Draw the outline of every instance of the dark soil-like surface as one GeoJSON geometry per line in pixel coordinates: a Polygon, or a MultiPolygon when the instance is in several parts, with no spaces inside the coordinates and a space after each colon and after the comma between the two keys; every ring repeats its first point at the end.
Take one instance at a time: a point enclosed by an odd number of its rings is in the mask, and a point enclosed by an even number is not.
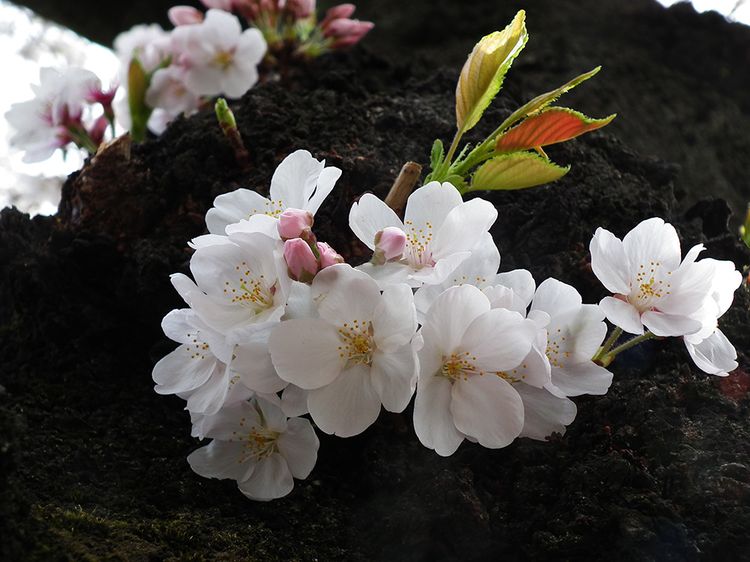
{"type": "MultiPolygon", "coordinates": [[[[433,18],[415,23],[410,3],[381,0],[367,4],[393,30],[398,9],[403,26],[385,46],[382,34],[372,40],[387,58],[361,51],[327,58],[253,90],[233,107],[253,160],[250,170],[239,169],[210,112],[177,121],[161,138],[140,145],[115,147],[68,181],[58,217],[32,219],[12,209],[0,213],[0,558],[10,560],[498,560],[746,560],[750,519],[750,362],[750,295],[742,288],[721,326],[740,352],[740,369],[724,380],[698,372],[679,341],[653,341],[623,356],[612,366],[616,378],[607,396],[575,399],[580,413],[565,435],[544,443],[522,439],[496,452],[466,443],[447,460],[422,447],[414,435],[409,412],[384,415],[362,436],[345,440],[322,436],[317,468],[287,498],[266,504],[247,501],[230,481],[205,480],[192,473],[184,457],[196,447],[181,400],[154,394],[150,373],[154,362],[174,347],[159,331],[162,315],[182,304],[168,281],[169,273],[187,270],[190,253],[185,241],[203,232],[203,216],[215,196],[239,186],[265,188],[278,161],[301,147],[345,170],[337,188],[316,217],[317,235],[356,262],[363,250],[351,240],[346,219],[352,200],[367,190],[383,197],[404,161],[426,162],[433,138],[449,140],[453,132],[453,88],[460,64],[474,39],[509,20],[512,3],[479,13],[477,3],[437,2],[432,6],[447,22],[442,32],[433,18]],[[458,11],[466,10],[472,19],[459,22],[458,11]]],[[[602,7],[582,16],[575,10],[527,7],[532,43],[510,73],[506,90],[486,116],[488,130],[519,102],[595,65],[632,69],[632,74],[603,73],[583,87],[573,106],[595,116],[616,112],[621,115],[612,127],[549,151],[554,160],[574,168],[557,184],[519,192],[485,194],[501,214],[492,232],[503,256],[502,271],[525,266],[540,280],[552,276],[577,286],[589,303],[605,295],[590,270],[587,245],[597,225],[622,235],[643,219],[657,214],[676,224],[686,246],[703,241],[712,257],[750,264],[750,256],[727,225],[731,209],[707,185],[664,159],[663,134],[688,114],[717,128],[711,140],[676,139],[670,151],[706,150],[706,162],[691,163],[707,175],[725,161],[724,172],[748,168],[747,151],[732,141],[750,118],[739,97],[750,39],[750,31],[681,9],[667,11],[638,0],[628,18],[602,7]],[[681,89],[664,90],[638,73],[668,58],[681,89]],[[613,38],[587,36],[587,21],[607,19],[613,38]],[[716,86],[710,81],[721,73],[712,60],[724,60],[730,76],[716,86]],[[683,56],[694,41],[707,45],[703,58],[683,56]],[[627,80],[640,85],[643,96],[626,99],[627,80]],[[642,123],[627,114],[639,106],[653,118],[642,123]],[[569,31],[567,39],[545,35],[553,26],[569,31]],[[630,33],[632,51],[612,47],[630,33]],[[640,139],[637,153],[619,138],[640,139]],[[710,51],[732,42],[733,52],[710,51]],[[664,95],[672,104],[657,106],[664,95]]],[[[726,197],[744,201],[748,187],[727,182],[726,197]]],[[[690,130],[690,122],[681,122],[679,136],[690,130]]]]}

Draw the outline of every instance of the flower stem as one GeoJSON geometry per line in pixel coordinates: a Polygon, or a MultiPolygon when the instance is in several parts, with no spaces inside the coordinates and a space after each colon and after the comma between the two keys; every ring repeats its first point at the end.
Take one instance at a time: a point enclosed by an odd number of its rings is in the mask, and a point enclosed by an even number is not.
{"type": "Polygon", "coordinates": [[[641,335],[633,338],[609,351],[597,355],[599,360],[597,362],[605,367],[612,363],[616,356],[625,351],[648,340],[656,337],[652,332],[648,331],[641,335]]]}
{"type": "Polygon", "coordinates": [[[609,337],[595,355],[593,359],[595,361],[605,355],[614,345],[621,336],[623,331],[620,327],[615,327],[609,337]]]}

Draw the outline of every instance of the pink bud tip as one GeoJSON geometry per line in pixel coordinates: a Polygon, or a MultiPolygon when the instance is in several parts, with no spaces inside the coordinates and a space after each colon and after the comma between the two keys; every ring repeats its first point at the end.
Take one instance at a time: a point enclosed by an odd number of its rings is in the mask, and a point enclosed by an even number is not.
{"type": "Polygon", "coordinates": [[[190,6],[179,5],[173,7],[168,10],[168,17],[171,23],[176,26],[195,24],[201,23],[203,21],[204,17],[202,12],[190,6]]]}
{"type": "Polygon", "coordinates": [[[233,0],[200,0],[207,8],[212,9],[217,9],[226,11],[231,12],[233,8],[233,0]]]}
{"type": "Polygon", "coordinates": [[[303,19],[308,17],[314,13],[316,5],[316,0],[287,0],[286,7],[287,12],[291,13],[296,19],[303,19]]]}
{"type": "Polygon", "coordinates": [[[308,243],[299,238],[287,240],[284,244],[284,257],[287,264],[290,277],[295,280],[310,283],[319,269],[319,263],[308,243]]]}
{"type": "Polygon", "coordinates": [[[303,233],[309,232],[313,224],[313,215],[309,211],[291,208],[284,211],[279,217],[278,230],[280,237],[284,240],[303,237],[303,233]]]}
{"type": "Polygon", "coordinates": [[[407,239],[404,231],[396,227],[387,227],[375,234],[375,239],[376,253],[380,253],[385,261],[389,261],[395,259],[400,258],[405,248],[407,239]]]}
{"type": "Polygon", "coordinates": [[[344,258],[333,249],[329,244],[318,242],[317,244],[317,248],[320,255],[320,259],[321,269],[337,264],[344,263],[344,258]]]}
{"type": "Polygon", "coordinates": [[[325,17],[321,23],[321,26],[324,30],[333,20],[350,18],[356,10],[355,4],[345,3],[333,7],[328,10],[325,17]]]}

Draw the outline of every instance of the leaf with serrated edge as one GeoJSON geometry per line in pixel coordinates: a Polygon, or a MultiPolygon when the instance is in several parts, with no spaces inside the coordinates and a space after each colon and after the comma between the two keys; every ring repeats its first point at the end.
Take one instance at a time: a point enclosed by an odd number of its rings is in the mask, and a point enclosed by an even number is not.
{"type": "Polygon", "coordinates": [[[510,154],[500,155],[484,163],[473,176],[470,191],[487,190],[511,190],[522,189],[556,181],[566,174],[571,166],[561,167],[538,155],[530,152],[517,152],[510,154]]]}
{"type": "Polygon", "coordinates": [[[559,107],[551,107],[527,118],[518,125],[499,136],[495,148],[497,152],[512,152],[546,146],[566,141],[588,132],[604,127],[612,121],[616,115],[611,115],[603,119],[593,119],[571,109],[559,107]]]}
{"type": "Polygon", "coordinates": [[[558,88],[540,95],[534,98],[516,110],[506,119],[501,128],[503,130],[507,129],[523,118],[529,115],[540,111],[550,104],[557,100],[561,96],[583,82],[591,78],[601,70],[601,65],[588,72],[580,75],[558,88]]]}
{"type": "Polygon", "coordinates": [[[503,31],[492,33],[482,38],[475,46],[462,69],[456,89],[456,116],[458,129],[465,132],[475,126],[488,106],[500,90],[505,75],[511,67],[513,61],[524,47],[528,38],[525,23],[525,13],[522,9],[516,15],[514,19],[503,31]]]}

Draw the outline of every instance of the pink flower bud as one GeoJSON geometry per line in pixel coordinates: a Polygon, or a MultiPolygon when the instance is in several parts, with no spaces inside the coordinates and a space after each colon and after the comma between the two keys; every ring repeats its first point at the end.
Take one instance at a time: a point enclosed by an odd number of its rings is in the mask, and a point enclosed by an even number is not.
{"type": "Polygon", "coordinates": [[[333,249],[329,244],[318,242],[317,244],[317,248],[320,255],[320,261],[321,269],[337,264],[344,263],[344,258],[333,249]]]}
{"type": "Polygon", "coordinates": [[[279,217],[278,230],[280,237],[284,240],[303,237],[303,235],[309,232],[313,224],[313,215],[309,211],[291,208],[289,208],[282,213],[279,217]]]}
{"type": "Polygon", "coordinates": [[[106,116],[102,115],[97,119],[88,132],[88,134],[91,139],[97,146],[101,144],[104,138],[105,133],[107,128],[109,124],[108,120],[106,116]]]}
{"type": "Polygon", "coordinates": [[[360,41],[370,30],[374,28],[374,24],[370,22],[355,20],[348,20],[355,24],[351,29],[350,33],[344,36],[337,38],[332,45],[332,48],[337,49],[343,49],[352,46],[360,41]]]}
{"type": "Polygon", "coordinates": [[[297,19],[303,19],[308,17],[314,13],[316,5],[316,0],[287,0],[285,9],[297,19]]]}
{"type": "Polygon", "coordinates": [[[233,0],[200,0],[207,8],[212,9],[217,9],[226,11],[231,12],[233,8],[233,0]]]}
{"type": "Polygon", "coordinates": [[[330,23],[335,20],[350,18],[356,9],[355,5],[349,3],[333,6],[328,10],[324,19],[320,24],[321,28],[325,30],[330,23]]]}
{"type": "Polygon", "coordinates": [[[173,7],[168,10],[168,17],[171,23],[175,26],[187,25],[200,23],[203,21],[204,17],[202,12],[191,6],[179,5],[173,7]]]}
{"type": "Polygon", "coordinates": [[[287,264],[290,277],[295,280],[308,283],[310,283],[319,269],[319,263],[308,243],[299,238],[287,240],[284,244],[284,257],[287,264]]]}
{"type": "Polygon", "coordinates": [[[388,261],[402,257],[405,248],[407,239],[404,231],[396,227],[387,227],[375,234],[375,251],[381,255],[383,260],[388,261]]]}

